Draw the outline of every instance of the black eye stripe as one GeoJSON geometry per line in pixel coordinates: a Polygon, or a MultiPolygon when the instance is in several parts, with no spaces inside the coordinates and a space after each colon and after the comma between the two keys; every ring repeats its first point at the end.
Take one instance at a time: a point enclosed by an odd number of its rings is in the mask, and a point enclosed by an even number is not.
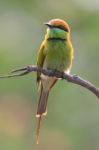
{"type": "Polygon", "coordinates": [[[51,26],[54,28],[58,28],[63,30],[67,32],[69,32],[69,30],[65,28],[66,27],[59,25],[61,26],[51,26]]]}

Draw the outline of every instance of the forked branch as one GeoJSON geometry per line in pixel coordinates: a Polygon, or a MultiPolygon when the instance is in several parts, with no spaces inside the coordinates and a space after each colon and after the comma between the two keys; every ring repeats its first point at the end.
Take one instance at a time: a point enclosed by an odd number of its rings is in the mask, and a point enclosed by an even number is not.
{"type": "Polygon", "coordinates": [[[30,65],[31,66],[24,67],[13,71],[8,75],[0,76],[0,78],[6,78],[17,77],[26,75],[32,72],[39,72],[43,73],[43,74],[48,76],[53,77],[64,79],[68,81],[69,82],[80,85],[81,86],[82,86],[87,89],[93,93],[99,98],[99,88],[95,88],[97,87],[88,81],[80,77],[81,76],[73,75],[69,74],[55,70],[43,69],[36,66],[30,65]]]}

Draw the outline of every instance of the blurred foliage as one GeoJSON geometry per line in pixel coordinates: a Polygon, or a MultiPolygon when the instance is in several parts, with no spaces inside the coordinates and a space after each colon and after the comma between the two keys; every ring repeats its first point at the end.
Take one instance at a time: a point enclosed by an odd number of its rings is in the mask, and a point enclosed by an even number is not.
{"type": "MultiPolygon", "coordinates": [[[[35,81],[36,79],[36,73],[23,77],[10,79],[0,80],[0,150],[18,150],[31,150],[35,149],[40,150],[50,149],[65,150],[99,150],[99,103],[96,97],[91,93],[83,88],[64,81],[59,81],[53,89],[50,94],[48,104],[48,113],[47,117],[43,119],[39,145],[35,145],[35,134],[36,122],[35,115],[37,103],[38,95],[37,86],[35,81]]],[[[75,52],[75,57],[73,66],[72,70],[72,74],[77,74],[92,82],[99,87],[99,41],[98,43],[99,35],[99,2],[96,0],[90,2],[89,0],[66,0],[68,1],[63,0],[59,1],[55,0],[42,0],[44,1],[36,0],[4,0],[6,1],[0,0],[0,75],[8,73],[13,69],[31,64],[35,64],[37,51],[44,37],[46,27],[44,27],[43,23],[53,18],[61,18],[67,21],[71,27],[71,38],[75,52]]]]}

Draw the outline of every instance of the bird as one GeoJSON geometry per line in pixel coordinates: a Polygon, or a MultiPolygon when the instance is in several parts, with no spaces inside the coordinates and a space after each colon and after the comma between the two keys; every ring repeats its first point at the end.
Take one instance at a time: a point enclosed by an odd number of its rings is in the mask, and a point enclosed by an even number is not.
{"type": "MultiPolygon", "coordinates": [[[[67,73],[69,74],[71,70],[74,54],[74,52],[71,41],[70,36],[70,28],[67,22],[61,19],[55,18],[57,19],[52,19],[49,21],[45,23],[44,23],[47,27],[46,33],[43,41],[40,47],[37,52],[37,61],[36,63],[37,67],[43,68],[44,69],[48,69],[55,70],[67,73]]],[[[36,116],[38,119],[38,123],[36,133],[36,139],[37,145],[39,142],[39,138],[40,126],[41,120],[43,115],[44,117],[47,113],[47,107],[48,97],[51,90],[53,86],[54,86],[58,79],[55,77],[53,77],[45,76],[43,73],[37,72],[37,83],[40,90],[40,94],[38,104],[36,115],[36,116]]]]}

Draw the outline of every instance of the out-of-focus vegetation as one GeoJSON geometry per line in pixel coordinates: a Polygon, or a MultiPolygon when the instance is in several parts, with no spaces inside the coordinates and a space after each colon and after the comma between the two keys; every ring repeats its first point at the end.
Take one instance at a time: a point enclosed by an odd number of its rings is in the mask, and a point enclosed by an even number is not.
{"type": "MultiPolygon", "coordinates": [[[[37,103],[38,95],[37,86],[35,81],[36,77],[35,73],[24,77],[9,79],[4,79],[0,80],[0,150],[31,150],[35,149],[40,150],[48,150],[52,149],[63,150],[99,150],[99,102],[97,98],[91,93],[83,88],[64,81],[59,81],[53,89],[50,94],[48,104],[48,113],[47,117],[43,119],[39,145],[35,145],[35,134],[36,122],[35,115],[37,103]]],[[[78,0],[63,0],[59,1],[55,0],[30,0],[26,1],[20,0],[1,0],[0,3],[0,75],[8,73],[13,69],[31,64],[35,64],[36,57],[36,53],[44,37],[46,27],[44,27],[43,23],[53,18],[61,18],[67,21],[71,27],[71,37],[73,45],[75,52],[75,57],[72,72],[72,74],[77,74],[92,82],[99,87],[99,2],[96,0],[92,1],[78,0]]]]}

